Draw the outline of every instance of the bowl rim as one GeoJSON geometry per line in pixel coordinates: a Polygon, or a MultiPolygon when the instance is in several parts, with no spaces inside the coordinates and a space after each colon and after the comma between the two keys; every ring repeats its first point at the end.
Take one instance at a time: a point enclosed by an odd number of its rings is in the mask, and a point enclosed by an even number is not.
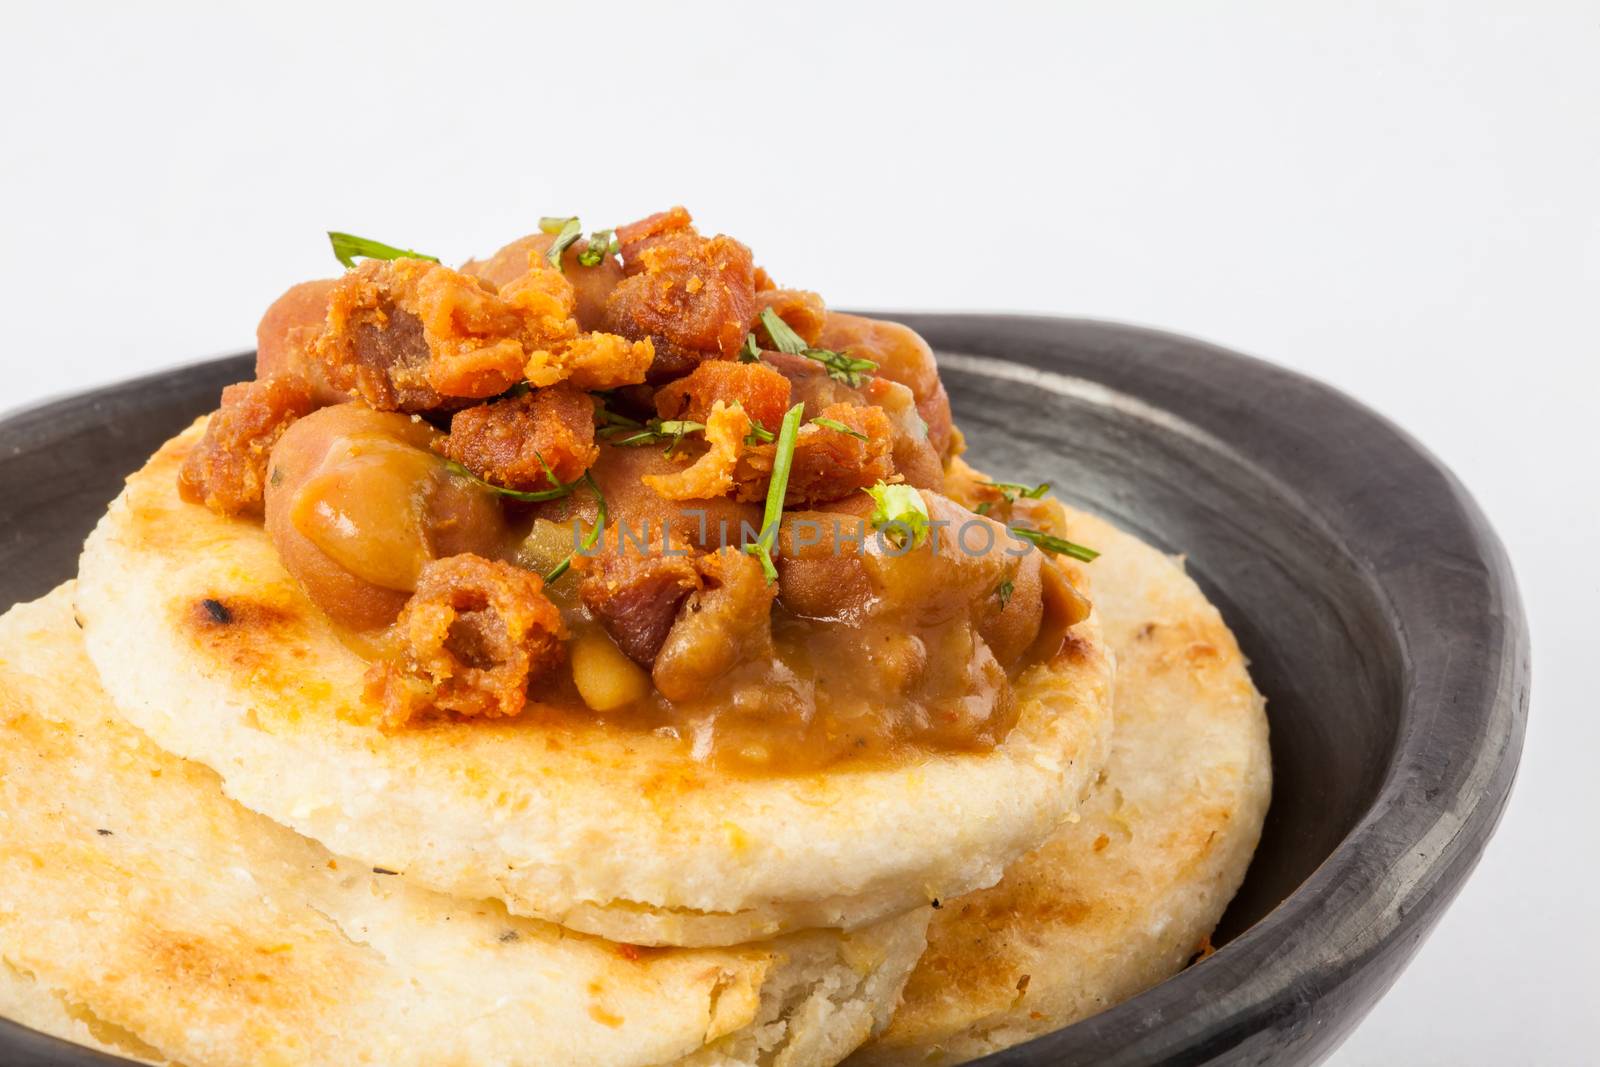
{"type": "MultiPolygon", "coordinates": [[[[1525,733],[1531,670],[1528,631],[1511,563],[1482,512],[1448,468],[1394,423],[1329,385],[1271,363],[1177,334],[1102,320],[1035,315],[870,311],[916,328],[939,353],[1016,365],[1044,389],[1085,383],[1174,416],[1251,464],[1266,478],[1293,491],[1323,528],[1363,566],[1395,629],[1404,675],[1401,722],[1379,792],[1358,823],[1305,881],[1271,911],[1200,964],[1079,1023],[975,1061],[988,1067],[1087,1062],[1110,1064],[1193,1063],[1273,1057],[1311,1061],[1333,1049],[1393,982],[1476,864],[1508,801],[1525,733]]],[[[144,392],[173,390],[190,377],[246,370],[250,352],[172,368],[0,413],[0,435],[47,426],[66,410],[115,408],[144,392]]],[[[126,1063],[0,1019],[0,1047],[35,1056],[38,1063],[126,1063]]]]}

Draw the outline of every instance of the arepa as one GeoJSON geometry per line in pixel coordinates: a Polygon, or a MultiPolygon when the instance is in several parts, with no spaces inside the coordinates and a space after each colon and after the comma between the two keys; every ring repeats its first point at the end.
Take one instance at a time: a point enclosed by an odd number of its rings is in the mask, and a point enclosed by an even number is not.
{"type": "Polygon", "coordinates": [[[0,1011],[72,1041],[143,1058],[217,1067],[372,1064],[427,1067],[693,1064],[701,1067],[825,1065],[839,1059],[885,1020],[922,945],[927,909],[852,933],[815,932],[727,950],[643,950],[577,935],[542,921],[509,916],[499,904],[449,899],[382,869],[344,859],[225,798],[213,772],[164,752],[114,714],[87,658],[72,613],[69,585],[40,601],[15,607],[0,625],[0,961],[0,1011]]]}

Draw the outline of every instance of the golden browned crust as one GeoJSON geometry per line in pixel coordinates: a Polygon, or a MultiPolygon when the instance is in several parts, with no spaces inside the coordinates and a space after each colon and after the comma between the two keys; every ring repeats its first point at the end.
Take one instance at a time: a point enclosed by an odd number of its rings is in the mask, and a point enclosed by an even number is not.
{"type": "Polygon", "coordinates": [[[506,300],[481,280],[438,264],[408,258],[389,261],[367,260],[341,278],[331,294],[325,328],[314,349],[330,383],[378,410],[427,411],[446,405],[448,399],[482,399],[502,392],[521,379],[529,344],[536,347],[569,337],[571,294],[569,285],[559,315],[506,300]]]}
{"type": "Polygon", "coordinates": [[[654,398],[655,409],[662,419],[705,422],[715,402],[722,401],[730,407],[737,404],[758,424],[770,431],[776,430],[790,404],[791,384],[782,374],[770,367],[759,363],[742,363],[718,360],[701,363],[691,374],[658,388],[654,398]]]}
{"type": "MultiPolygon", "coordinates": [[[[808,507],[843,500],[876,483],[894,479],[893,447],[896,431],[881,407],[838,402],[822,409],[813,420],[801,426],[796,437],[785,497],[785,507],[808,507]],[[822,419],[848,427],[854,435],[815,420],[822,419]]],[[[742,451],[732,472],[734,498],[744,501],[765,500],[776,453],[775,444],[752,445],[742,451]]]]}
{"type": "Polygon", "coordinates": [[[705,238],[693,229],[687,211],[678,207],[617,230],[626,276],[607,297],[605,322],[608,329],[629,338],[653,340],[656,352],[655,381],[678,376],[706,359],[732,358],[739,350],[758,312],[752,255],[743,244],[723,235],[705,238]]]}
{"type": "Polygon", "coordinates": [[[599,455],[594,439],[594,398],[564,383],[466,409],[453,415],[449,436],[435,442],[433,448],[488,482],[521,491],[537,491],[579,479],[599,455]]]}
{"type": "MultiPolygon", "coordinates": [[[[40,602],[16,606],[0,622],[0,812],[0,1016],[143,1062],[236,1067],[320,1067],[360,1063],[396,1067],[480,1067],[488,1063],[572,1067],[825,1066],[885,1021],[922,944],[925,913],[895,919],[875,930],[803,933],[777,942],[710,951],[637,950],[508,913],[494,903],[421,890],[410,874],[340,856],[227,798],[215,773],[163,750],[118,715],[89,663],[66,585],[40,602]]],[[[493,789],[515,774],[490,774],[493,789]]]]}
{"type": "Polygon", "coordinates": [[[707,448],[689,467],[671,474],[642,476],[641,482],[664,498],[677,501],[716,498],[727,495],[734,489],[734,471],[747,448],[746,439],[751,431],[751,419],[743,409],[729,406],[720,400],[714,402],[705,424],[704,437],[707,448]]]}

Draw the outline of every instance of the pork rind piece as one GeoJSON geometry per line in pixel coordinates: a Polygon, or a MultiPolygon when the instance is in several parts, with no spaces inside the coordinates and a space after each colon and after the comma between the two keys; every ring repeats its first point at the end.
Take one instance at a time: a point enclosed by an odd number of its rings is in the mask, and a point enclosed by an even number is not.
{"type": "Polygon", "coordinates": [[[310,386],[297,375],[279,375],[262,380],[234,384],[223,389],[220,407],[209,419],[204,435],[184,460],[177,483],[181,497],[188,502],[202,504],[221,515],[262,515],[268,462],[271,450],[291,423],[316,408],[310,386]]]}
{"type": "Polygon", "coordinates": [[[489,280],[426,261],[402,259],[391,261],[367,260],[341,278],[331,294],[326,325],[314,349],[330,383],[376,409],[418,412],[465,406],[464,402],[498,395],[526,377],[536,387],[571,379],[581,389],[606,389],[643,381],[653,357],[652,345],[603,334],[579,334],[574,287],[561,272],[546,267],[532,268],[498,288],[489,280]]]}
{"type": "Polygon", "coordinates": [[[641,479],[646,486],[668,500],[686,500],[709,499],[729,495],[735,488],[734,473],[748,448],[746,439],[751,431],[751,419],[742,408],[732,407],[719,400],[715,402],[705,424],[704,437],[708,447],[690,466],[676,473],[661,475],[646,475],[641,479]]]}
{"type": "MultiPolygon", "coordinates": [[[[893,458],[894,426],[881,408],[840,402],[824,408],[813,420],[802,425],[796,438],[793,461],[785,496],[786,507],[803,507],[843,500],[881,480],[886,482],[896,476],[893,458]],[[824,423],[839,423],[855,433],[847,433],[824,423]]],[[[747,501],[765,500],[776,451],[775,444],[762,444],[744,450],[733,474],[736,499],[747,501]]]]}
{"type": "Polygon", "coordinates": [[[577,330],[570,317],[572,302],[570,285],[563,294],[557,285],[513,301],[502,296],[487,282],[435,263],[406,258],[392,261],[366,260],[339,280],[330,297],[326,326],[314,349],[330,383],[377,410],[427,411],[497,395],[522,379],[528,351],[568,340],[577,330]]]}
{"type": "Polygon", "coordinates": [[[563,661],[566,630],[559,611],[545,596],[540,576],[502,562],[464,553],[424,565],[417,587],[391,631],[392,647],[374,663],[367,675],[366,698],[382,708],[382,724],[389,729],[403,728],[418,717],[441,712],[488,718],[516,716],[524,709],[530,681],[541,678],[563,661]]]}
{"type": "Polygon", "coordinates": [[[535,386],[545,386],[567,379],[579,389],[597,391],[644,383],[654,359],[655,350],[651,339],[631,341],[615,334],[595,332],[582,334],[556,348],[539,350],[532,353],[525,368],[527,380],[535,386]]]}
{"type": "Polygon", "coordinates": [[[755,293],[755,269],[749,248],[724,234],[706,238],[694,230],[684,209],[675,209],[618,229],[626,277],[611,292],[606,302],[605,323],[610,331],[632,339],[653,341],[655,352],[652,379],[659,381],[682,375],[704,360],[735,357],[760,310],[755,293]]]}
{"type": "Polygon", "coordinates": [[[521,491],[546,490],[576,480],[595,462],[599,452],[594,440],[594,401],[588,394],[566,383],[464,409],[453,416],[450,435],[434,443],[435,449],[492,484],[521,491]]]}
{"type": "Polygon", "coordinates": [[[769,431],[776,431],[790,404],[791,384],[781,373],[760,363],[741,363],[717,360],[702,363],[690,374],[659,388],[654,399],[656,410],[662,419],[706,422],[715,402],[722,401],[728,406],[739,405],[753,420],[769,431]]]}

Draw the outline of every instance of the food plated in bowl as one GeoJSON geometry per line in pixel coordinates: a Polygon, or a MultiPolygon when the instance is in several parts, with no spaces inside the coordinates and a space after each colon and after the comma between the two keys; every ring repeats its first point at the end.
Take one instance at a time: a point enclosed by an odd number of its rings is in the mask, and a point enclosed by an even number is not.
{"type": "Polygon", "coordinates": [[[168,750],[216,768],[234,799],[347,855],[459,897],[500,899],[512,911],[636,945],[730,945],[820,926],[851,929],[986,885],[1072,811],[1104,762],[1111,724],[1111,666],[1085,596],[1080,546],[1064,540],[1059,505],[1000,489],[981,515],[942,494],[955,435],[929,350],[907,329],[827,314],[814,294],[765,288],[736,242],[702,237],[679,210],[619,229],[603,316],[584,324],[573,281],[607,273],[608,251],[592,267],[520,241],[522,271],[502,283],[409,257],[366,261],[327,287],[322,328],[279,362],[265,337],[256,381],[229,388],[219,412],[163,448],[130,483],[85,547],[76,601],[90,655],[119,708],[168,750]],[[317,407],[332,381],[354,399],[317,407]],[[849,339],[849,355],[816,347],[833,336],[849,339]]]}
{"type": "MultiPolygon", "coordinates": [[[[466,404],[448,392],[494,379],[385,373],[357,408],[329,404],[306,372],[286,408],[257,386],[210,424],[269,434],[260,467],[229,465],[252,448],[207,449],[199,426],[173,439],[130,484],[91,542],[76,595],[83,632],[111,716],[165,757],[208,765],[221,809],[254,820],[355,873],[355,893],[410,894],[504,917],[534,961],[553,922],[664,975],[679,961],[768,960],[764,979],[727,1003],[757,1006],[701,1033],[711,1062],[835,1062],[877,1033],[859,1056],[958,1059],[1046,1032],[1183,967],[1217,919],[1253,849],[1268,783],[1264,721],[1231,636],[1174,564],[1089,517],[1068,514],[1033,481],[997,482],[973,473],[937,439],[943,388],[908,330],[838,317],[852,332],[817,332],[777,297],[729,350],[720,327],[695,334],[718,355],[693,362],[677,320],[612,318],[617,341],[582,340],[582,259],[556,271],[533,238],[520,244],[528,273],[574,275],[572,328],[513,324],[526,379],[466,404]],[[1191,765],[1152,755],[1173,731],[1115,733],[1111,695],[1116,641],[1135,667],[1130,720],[1212,732],[1191,765]],[[686,503],[754,506],[757,537],[722,548],[666,532],[686,503]],[[570,380],[603,350],[632,368],[638,344],[670,350],[660,381],[604,388],[604,409],[570,380]],[[367,583],[361,611],[393,610],[389,626],[337,621],[331,582],[295,554],[294,534],[367,583]],[[765,630],[748,611],[704,645],[681,623],[716,623],[729,585],[765,598],[765,630]],[[766,370],[788,382],[790,403],[705,401],[704,383],[719,393],[766,370]],[[803,509],[882,547],[818,553],[796,522],[803,509]],[[617,593],[635,590],[640,558],[672,611],[616,610],[617,593]],[[908,986],[902,1019],[888,1017],[931,915],[934,948],[908,986]],[[600,637],[607,659],[630,684],[578,684],[600,637]],[[658,539],[607,537],[667,499],[658,539]],[[1002,551],[961,554],[961,525],[994,531],[1002,551]],[[1140,939],[1136,917],[1168,907],[1170,935],[1140,939]],[[561,413],[588,396],[594,437],[561,413]],[[982,978],[940,998],[939,971],[982,978]],[[363,517],[384,551],[352,553],[363,517]],[[429,528],[435,499],[449,518],[447,536],[429,528]],[[989,943],[996,966],[960,970],[989,943]],[[1105,605],[1095,591],[1097,573],[1117,577],[1105,605]],[[352,483],[366,488],[351,506],[330,507],[352,483]],[[294,421],[256,418],[259,398],[294,421]],[[537,438],[531,464],[506,448],[537,438]],[[1226,716],[1194,715],[1209,693],[1226,716]],[[666,554],[686,542],[691,571],[666,554]],[[1172,780],[1142,769],[1173,762],[1172,780]]],[[[289,324],[331,367],[358,347],[387,368],[428,366],[386,339],[323,343],[328,335],[415,331],[395,309],[411,300],[420,322],[473,292],[419,280],[414,256],[360,266],[342,279],[349,316],[331,295],[321,329],[289,324]]],[[[106,1026],[160,1028],[33,954],[16,975],[106,1026]]],[[[327,919],[381,969],[404,975],[426,938],[404,922],[364,938],[352,911],[327,919]]],[[[662,1062],[658,1015],[615,1013],[588,986],[578,998],[615,1023],[610,1062],[662,1062]]],[[[252,1062],[249,1044],[211,1032],[208,1046],[159,1050],[185,1061],[252,1062]]],[[[691,245],[725,266],[729,248],[680,224],[676,249],[642,257],[670,269],[691,245]]],[[[538,1062],[576,1062],[558,1014],[541,1017],[538,1062]]],[[[556,279],[479,283],[481,293],[564,293],[556,279]]],[[[478,346],[443,345],[452,373],[493,365],[478,346]]],[[[0,954],[13,961],[33,939],[0,925],[0,954]]],[[[314,878],[284,880],[280,901],[322,892],[314,878]]],[[[726,274],[690,272],[724,309],[726,274]]],[[[971,379],[972,358],[956,355],[945,380],[971,379]]],[[[475,959],[462,940],[428,958],[475,959]]],[[[1183,977],[1218,972],[1233,945],[1183,977]]],[[[1013,390],[1023,412],[1050,392],[1013,390]]],[[[5,1011],[49,1029],[21,1003],[5,1011]]]]}

